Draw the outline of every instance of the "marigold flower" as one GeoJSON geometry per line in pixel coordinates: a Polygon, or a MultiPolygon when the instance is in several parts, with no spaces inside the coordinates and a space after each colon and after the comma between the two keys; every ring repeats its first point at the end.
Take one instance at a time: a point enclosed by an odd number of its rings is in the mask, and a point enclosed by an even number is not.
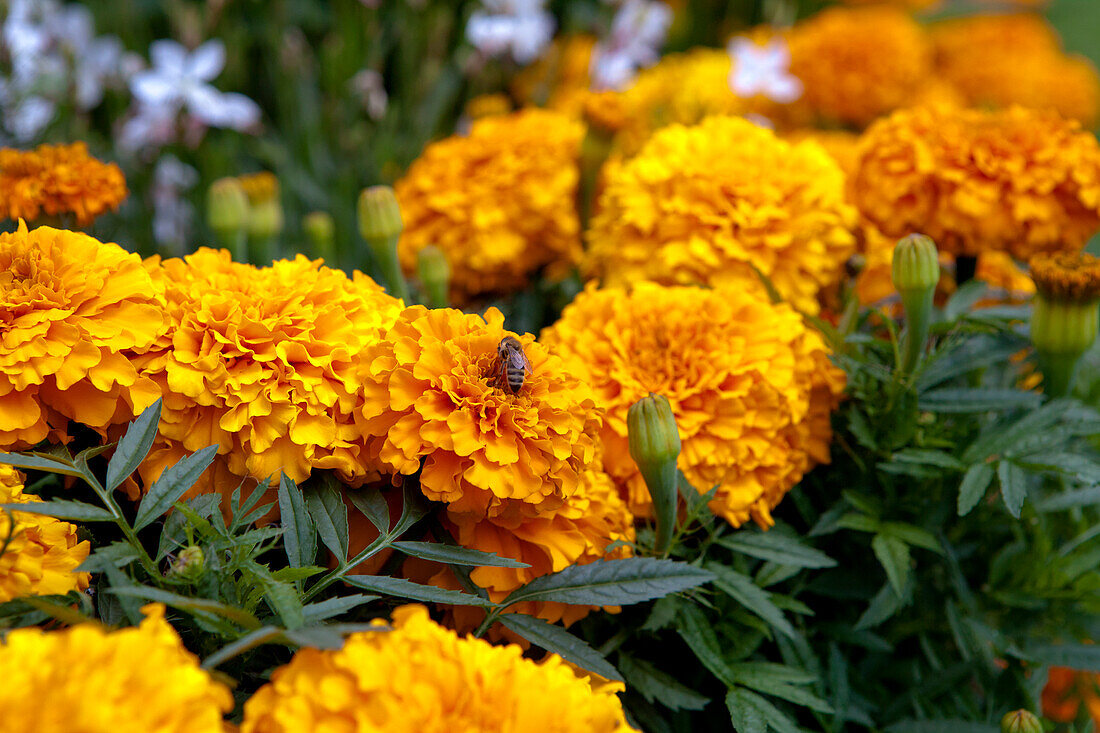
{"type": "Polygon", "coordinates": [[[1004,250],[1025,261],[1037,252],[1079,249],[1100,226],[1100,143],[1074,121],[1063,120],[1054,113],[1014,108],[996,112],[940,108],[919,108],[900,111],[874,124],[862,138],[857,171],[850,182],[851,196],[863,215],[889,236],[902,236],[915,230],[931,236],[940,248],[956,255],[975,255],[988,250],[1004,250]]]}
{"type": "Polygon", "coordinates": [[[1072,723],[1076,718],[1080,707],[1083,702],[1091,718],[1096,725],[1100,725],[1100,674],[1079,671],[1064,667],[1050,667],[1048,675],[1048,680],[1041,693],[1041,702],[1043,715],[1053,721],[1059,723],[1072,723]]]}
{"type": "Polygon", "coordinates": [[[823,149],[810,141],[792,145],[740,118],[712,117],[695,127],[670,126],[656,133],[637,156],[611,168],[588,234],[589,248],[583,271],[613,286],[646,280],[669,284],[701,283],[716,286],[731,284],[762,295],[766,291],[755,269],[767,276],[781,295],[803,310],[816,313],[818,291],[839,281],[844,261],[854,252],[854,209],[845,202],[845,178],[839,167],[823,149]]]}
{"type": "Polygon", "coordinates": [[[431,243],[444,251],[452,265],[452,302],[465,302],[473,296],[522,288],[543,266],[562,271],[578,261],[581,253],[578,221],[574,200],[579,175],[577,161],[584,128],[581,122],[551,111],[531,109],[510,115],[485,118],[474,123],[468,137],[453,137],[430,145],[395,187],[405,227],[398,250],[405,273],[414,274],[418,250],[431,243]]]}
{"type": "Polygon", "coordinates": [[[829,363],[827,349],[820,335],[806,327],[799,315],[787,305],[774,305],[746,293],[743,288],[711,290],[641,283],[631,291],[588,288],[567,307],[558,322],[543,332],[542,340],[564,359],[567,370],[589,384],[606,413],[601,435],[605,467],[637,515],[650,514],[647,487],[628,451],[627,412],[637,399],[652,392],[669,398],[683,442],[678,464],[691,484],[702,492],[719,485],[711,508],[737,527],[751,518],[764,527],[772,524],[770,511],[814,462],[828,461],[829,413],[843,385],[843,374],[829,363]]]}
{"type": "Polygon", "coordinates": [[[30,231],[21,220],[18,231],[0,234],[0,395],[0,450],[23,449],[48,438],[65,442],[70,419],[104,433],[108,426],[127,422],[155,401],[160,394],[154,382],[140,376],[127,355],[129,350],[147,347],[163,330],[164,316],[157,300],[156,290],[139,257],[112,243],[102,243],[85,234],[42,227],[30,231]]]}
{"type": "Polygon", "coordinates": [[[522,386],[514,395],[508,388],[493,385],[499,371],[498,345],[510,332],[504,330],[502,313],[491,307],[484,318],[452,309],[428,310],[418,305],[406,310],[382,341],[368,348],[363,357],[363,402],[360,408],[363,430],[378,438],[379,459],[401,474],[413,474],[425,460],[419,484],[427,498],[448,503],[450,515],[469,514],[473,520],[494,516],[504,525],[558,509],[580,487],[579,475],[593,461],[600,414],[587,387],[563,369],[562,362],[529,336],[519,338],[529,363],[522,386]]]}
{"type": "Polygon", "coordinates": [[[103,163],[89,155],[86,144],[78,141],[70,145],[42,145],[33,151],[22,151],[6,148],[0,149],[0,218],[34,220],[42,213],[48,215],[73,214],[78,224],[85,227],[108,209],[116,210],[128,193],[121,169],[115,163],[103,163]]]}
{"type": "Polygon", "coordinates": [[[311,730],[338,730],[354,733],[417,731],[513,731],[534,730],[566,733],[624,733],[630,731],[616,693],[624,689],[622,683],[594,683],[552,654],[539,663],[523,658],[519,645],[495,646],[474,637],[462,638],[432,622],[424,606],[406,606],[393,610],[393,630],[387,631],[383,620],[373,622],[379,629],[350,635],[341,650],[300,649],[290,663],[274,671],[271,682],[260,688],[246,704],[241,733],[276,733],[311,730]]]}
{"type": "MultiPolygon", "coordinates": [[[[231,474],[263,480],[282,471],[296,481],[304,481],[313,469],[335,469],[346,482],[357,483],[378,475],[353,415],[359,387],[356,375],[361,351],[379,339],[403,307],[401,302],[389,296],[371,279],[357,272],[353,278],[301,256],[262,268],[230,261],[229,252],[203,248],[183,259],[166,260],[159,270],[169,322],[168,331],[138,358],[143,373],[152,378],[164,392],[160,435],[167,440],[169,453],[192,452],[215,443],[231,474]]],[[[165,464],[153,455],[142,473],[152,481],[165,464]]]]}
{"type": "Polygon", "coordinates": [[[1051,301],[1070,303],[1090,303],[1100,300],[1100,259],[1085,253],[1055,253],[1038,255],[1029,262],[1030,273],[1037,291],[1051,301]]]}
{"type": "MultiPolygon", "coordinates": [[[[0,513],[0,542],[8,542],[0,557],[0,603],[24,596],[64,594],[72,590],[82,590],[88,587],[89,574],[74,571],[88,556],[90,547],[87,541],[77,542],[77,529],[74,525],[48,516],[18,512],[0,513]],[[11,527],[11,518],[16,523],[11,527]]],[[[24,476],[10,465],[0,464],[0,503],[32,503],[38,501],[37,497],[24,493],[24,476]]]]}
{"type": "Polygon", "coordinates": [[[184,648],[177,634],[164,618],[164,605],[151,604],[142,608],[145,618],[140,626],[111,631],[90,622],[55,632],[29,627],[8,632],[0,649],[0,673],[7,682],[0,689],[0,733],[68,733],[74,730],[99,733],[224,733],[223,715],[234,707],[230,690],[199,667],[198,659],[184,648]]]}

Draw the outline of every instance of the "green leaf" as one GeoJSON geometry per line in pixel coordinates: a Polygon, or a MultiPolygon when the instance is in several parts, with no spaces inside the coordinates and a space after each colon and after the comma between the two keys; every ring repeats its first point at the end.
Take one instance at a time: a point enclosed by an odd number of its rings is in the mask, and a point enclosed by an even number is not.
{"type": "Polygon", "coordinates": [[[1036,509],[1041,512],[1047,512],[1062,511],[1078,507],[1092,506],[1100,504],[1100,486],[1066,492],[1049,497],[1036,504],[1036,509]]]}
{"type": "Polygon", "coordinates": [[[671,676],[661,671],[646,661],[621,654],[619,661],[619,665],[630,689],[640,694],[649,702],[655,701],[672,710],[701,710],[710,702],[709,698],[685,686],[671,676]]]}
{"type": "Polygon", "coordinates": [[[761,708],[754,701],[761,699],[746,690],[734,688],[728,692],[726,698],[726,704],[731,716],[731,722],[735,731],[739,733],[767,733],[768,729],[765,716],[761,708]]]}
{"type": "Polygon", "coordinates": [[[964,471],[965,465],[952,455],[944,451],[909,448],[893,453],[891,460],[900,462],[924,464],[957,471],[964,471]]]}
{"type": "Polygon", "coordinates": [[[942,554],[943,549],[938,539],[930,532],[914,525],[898,522],[887,522],[882,525],[881,531],[883,535],[895,537],[908,544],[942,554]]]}
{"type": "Polygon", "coordinates": [[[857,621],[854,627],[855,632],[872,628],[879,625],[890,618],[908,603],[908,599],[897,594],[892,585],[888,581],[872,599],[868,607],[857,621]]]}
{"type": "Polygon", "coordinates": [[[294,481],[285,474],[281,474],[278,490],[278,499],[281,521],[284,529],[283,542],[288,561],[292,567],[301,567],[311,565],[316,557],[317,551],[317,537],[312,520],[306,508],[304,497],[294,481]]]}
{"type": "Polygon", "coordinates": [[[982,498],[991,482],[995,472],[992,465],[983,462],[972,465],[966,472],[960,484],[957,502],[957,512],[959,516],[964,516],[970,512],[982,498]]]}
{"type": "Polygon", "coordinates": [[[308,628],[286,629],[282,635],[287,642],[302,647],[321,649],[337,649],[343,646],[344,642],[343,634],[336,629],[329,626],[316,626],[308,628]]]}
{"type": "Polygon", "coordinates": [[[527,568],[529,564],[487,552],[457,546],[435,543],[408,541],[392,542],[393,547],[407,554],[426,560],[464,566],[486,566],[516,568],[527,568]]]}
{"type": "Polygon", "coordinates": [[[807,546],[794,537],[778,533],[774,529],[768,532],[755,532],[741,531],[719,540],[719,544],[738,552],[782,565],[804,568],[824,568],[836,566],[836,562],[820,551],[807,546]]]}
{"type": "Polygon", "coordinates": [[[54,517],[60,519],[85,522],[106,521],[114,521],[114,516],[107,510],[93,505],[81,502],[64,500],[52,500],[45,502],[34,501],[23,503],[0,504],[0,508],[14,512],[19,512],[54,517]]]}
{"type": "Polygon", "coordinates": [[[886,728],[887,733],[999,733],[999,727],[989,724],[977,723],[951,719],[951,720],[902,721],[886,728]]]}
{"type": "Polygon", "coordinates": [[[113,587],[108,590],[115,595],[134,596],[151,601],[163,603],[174,608],[188,612],[208,613],[228,620],[250,630],[261,628],[262,624],[255,616],[242,609],[212,600],[199,598],[191,598],[167,591],[145,586],[134,586],[132,587],[113,587]]]}
{"type": "Polygon", "coordinates": [[[1027,413],[1022,418],[1000,422],[982,433],[964,452],[961,459],[964,463],[971,464],[977,463],[995,455],[1000,454],[1037,435],[1059,422],[1072,404],[1071,401],[1058,399],[1050,402],[1037,409],[1027,413]]]}
{"type": "MultiPolygon", "coordinates": [[[[726,701],[735,729],[740,733],[742,729],[738,727],[738,715],[744,716],[741,720],[755,721],[758,716],[763,718],[767,725],[779,733],[800,733],[800,729],[792,722],[788,716],[780,711],[764,698],[743,688],[735,688],[727,694],[726,701]]],[[[745,730],[761,730],[753,728],[745,730]]]]}
{"type": "Polygon", "coordinates": [[[1100,646],[1096,645],[1076,644],[1043,644],[1033,643],[1024,647],[1021,655],[1027,659],[1049,665],[1067,667],[1081,671],[1090,672],[1100,672],[1100,646]]]}
{"type": "Polygon", "coordinates": [[[434,586],[424,585],[398,578],[386,576],[350,575],[343,578],[346,582],[362,589],[386,595],[426,602],[436,602],[454,605],[475,606],[490,608],[497,605],[487,599],[471,594],[459,591],[442,589],[434,586]]]}
{"type": "Polygon", "coordinates": [[[617,669],[607,661],[605,657],[585,642],[562,627],[525,614],[509,613],[497,617],[501,624],[536,645],[570,662],[610,680],[622,681],[622,677],[617,669]]]}
{"type": "Polygon", "coordinates": [[[864,514],[853,512],[848,512],[839,518],[836,522],[836,527],[852,530],[873,533],[879,532],[881,525],[879,520],[864,514]]]}
{"type": "Polygon", "coordinates": [[[629,558],[597,561],[586,565],[574,565],[552,574],[539,577],[510,594],[501,605],[505,607],[514,603],[538,600],[580,605],[609,606],[629,605],[658,598],[705,584],[714,578],[713,573],[685,563],[649,558],[629,558]]]}
{"type": "Polygon", "coordinates": [[[126,566],[140,558],[140,553],[128,541],[118,541],[98,548],[82,562],[76,570],[80,572],[103,572],[106,566],[121,568],[126,566]]]}
{"type": "Polygon", "coordinates": [[[55,619],[69,625],[75,625],[93,621],[93,619],[74,608],[72,601],[66,602],[56,602],[45,596],[36,596],[30,595],[20,599],[27,605],[46,614],[55,619]]]}
{"type": "Polygon", "coordinates": [[[944,388],[924,393],[918,400],[918,409],[940,413],[965,413],[1001,411],[1016,409],[1035,409],[1042,403],[1042,397],[1039,393],[1012,389],[986,388],[944,388]]]}
{"type": "Polygon", "coordinates": [[[353,594],[346,596],[338,596],[319,602],[305,605],[302,610],[307,624],[314,624],[340,615],[360,606],[381,598],[377,595],[353,594]]]}
{"type": "Polygon", "coordinates": [[[281,643],[284,639],[283,634],[284,630],[274,626],[263,626],[252,631],[220,649],[203,660],[201,665],[203,669],[210,670],[246,651],[266,643],[281,643]]]}
{"type": "Polygon", "coordinates": [[[898,596],[901,597],[910,571],[910,554],[908,545],[896,537],[882,534],[878,534],[872,540],[872,550],[885,570],[889,581],[898,596]]]}
{"type": "Polygon", "coordinates": [[[351,502],[374,526],[382,535],[390,531],[390,517],[388,504],[379,490],[371,488],[355,489],[345,489],[344,494],[351,502]]]}
{"type": "Polygon", "coordinates": [[[328,482],[324,482],[303,492],[307,509],[312,522],[325,546],[336,556],[338,562],[342,564],[346,562],[348,557],[348,530],[347,509],[336,487],[328,482]]]}
{"type": "Polygon", "coordinates": [[[971,280],[958,287],[949,299],[944,308],[944,320],[948,322],[954,321],[961,315],[970,309],[985,296],[989,288],[987,284],[979,280],[971,280]]]}
{"type": "Polygon", "coordinates": [[[735,680],[738,684],[766,694],[786,700],[824,714],[830,714],[834,711],[826,702],[810,692],[795,685],[806,684],[816,681],[816,675],[782,665],[763,663],[744,663],[731,666],[735,680]]]}
{"type": "Polygon", "coordinates": [[[71,464],[40,454],[16,454],[0,452],[0,464],[12,465],[17,468],[43,471],[76,477],[83,478],[83,473],[71,464]]]}
{"type": "Polygon", "coordinates": [[[708,563],[706,568],[715,574],[715,586],[781,633],[789,637],[795,637],[794,629],[778,607],[771,601],[769,593],[753,583],[750,578],[727,567],[716,563],[708,563]]]}
{"type": "Polygon", "coordinates": [[[134,522],[134,531],[140,530],[168,511],[198,480],[212,462],[217,452],[217,445],[212,445],[182,459],[164,471],[141,501],[134,522]]]}
{"type": "Polygon", "coordinates": [[[704,612],[696,604],[686,602],[679,604],[676,629],[678,634],[688,646],[700,663],[718,679],[728,686],[733,684],[733,675],[725,659],[723,649],[712,625],[704,612]]]}
{"type": "Polygon", "coordinates": [[[1019,518],[1022,506],[1027,496],[1027,483],[1023,470],[1009,461],[1003,460],[997,464],[997,473],[1001,488],[1002,497],[1006,507],[1013,517],[1019,518]]]}
{"type": "Polygon", "coordinates": [[[289,630],[297,629],[305,625],[306,621],[300,597],[294,585],[290,583],[277,581],[272,578],[263,578],[264,597],[273,610],[277,613],[284,626],[289,630]]]}
{"type": "Polygon", "coordinates": [[[161,414],[162,401],[159,397],[155,402],[143,411],[135,420],[130,423],[124,435],[119,441],[115,451],[108,463],[105,490],[112,491],[137,469],[148,453],[156,436],[161,414]]]}

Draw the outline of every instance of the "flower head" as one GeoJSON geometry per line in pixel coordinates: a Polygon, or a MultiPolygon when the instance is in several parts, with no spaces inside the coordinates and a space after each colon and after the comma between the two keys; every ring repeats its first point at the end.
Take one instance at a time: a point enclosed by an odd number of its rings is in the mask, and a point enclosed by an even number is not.
{"type": "Polygon", "coordinates": [[[431,243],[443,250],[452,264],[452,299],[460,303],[474,296],[523,287],[541,267],[566,268],[580,258],[579,226],[574,201],[579,174],[576,161],[583,132],[582,122],[545,110],[529,110],[476,121],[468,137],[453,137],[430,145],[395,187],[406,228],[398,246],[403,268],[410,274],[415,271],[417,251],[431,243]]]}
{"type": "Polygon", "coordinates": [[[0,150],[0,218],[34,220],[42,213],[53,216],[68,214],[74,215],[78,224],[85,226],[109,209],[116,210],[128,193],[122,171],[113,163],[103,163],[89,155],[85,143],[80,142],[69,145],[42,145],[33,151],[19,151],[5,148],[0,150]]]}
{"type": "Polygon", "coordinates": [[[791,58],[786,41],[780,37],[772,38],[763,46],[746,37],[735,37],[727,47],[733,61],[729,81],[730,88],[738,97],[750,97],[761,94],[777,103],[790,103],[799,98],[803,91],[803,83],[789,73],[791,58]]]}
{"type": "Polygon", "coordinates": [[[1029,263],[1031,276],[1034,281],[1036,290],[1044,297],[1053,301],[1072,303],[1088,303],[1100,300],[1100,259],[1087,253],[1054,253],[1037,255],[1029,263]]]}
{"type": "Polygon", "coordinates": [[[184,648],[178,636],[164,618],[164,607],[154,603],[143,608],[145,618],[140,626],[111,631],[90,622],[54,632],[32,627],[9,631],[0,650],[0,673],[7,682],[0,689],[0,706],[6,713],[0,717],[0,733],[32,730],[41,733],[67,733],[76,729],[92,733],[223,733],[223,715],[234,707],[230,690],[199,667],[198,659],[184,648]]]}
{"type": "Polygon", "coordinates": [[[1083,702],[1094,724],[1100,724],[1100,675],[1090,672],[1078,671],[1070,668],[1054,666],[1049,669],[1047,681],[1041,693],[1041,702],[1043,715],[1053,721],[1060,723],[1073,723],[1083,702]]]}
{"type": "Polygon", "coordinates": [[[374,622],[378,630],[351,635],[340,650],[303,649],[246,703],[241,733],[285,733],[308,730],[343,730],[349,733],[471,731],[496,732],[536,730],[552,733],[626,733],[629,729],[616,693],[624,687],[615,683],[594,684],[553,654],[539,663],[523,658],[519,645],[492,647],[488,642],[470,637],[462,638],[434,623],[423,606],[406,606],[393,611],[393,630],[386,630],[384,620],[374,622]]]}
{"type": "MultiPolygon", "coordinates": [[[[87,558],[90,547],[87,541],[78,542],[76,526],[48,516],[15,511],[0,514],[0,538],[10,538],[0,555],[0,603],[30,595],[64,594],[72,590],[82,590],[88,586],[89,574],[75,572],[76,568],[87,558]]],[[[38,498],[24,493],[24,478],[20,472],[7,465],[0,464],[0,503],[15,504],[34,503],[38,498]]]]}
{"type": "Polygon", "coordinates": [[[770,132],[740,118],[712,117],[695,127],[670,126],[656,133],[637,156],[610,170],[588,236],[590,246],[583,269],[611,286],[646,280],[670,284],[700,283],[710,285],[736,284],[752,292],[766,292],[756,271],[769,277],[780,294],[802,309],[816,313],[818,290],[839,280],[844,261],[854,251],[855,241],[849,230],[856,212],[844,202],[844,173],[824,150],[811,141],[790,145],[770,132]]]}
{"type": "Polygon", "coordinates": [[[857,169],[850,182],[853,200],[863,215],[889,236],[902,236],[916,230],[932,237],[940,248],[954,254],[975,255],[987,249],[1004,250],[1025,261],[1037,252],[1078,249],[1100,226],[1100,143],[1075,122],[1063,120],[1054,113],[1015,108],[996,112],[941,108],[917,108],[900,111],[872,126],[862,138],[857,169]]]}
{"type": "Polygon", "coordinates": [[[542,334],[542,340],[562,356],[566,368],[590,386],[606,414],[601,435],[605,468],[637,514],[649,513],[649,496],[640,472],[628,453],[628,412],[630,405],[650,392],[666,396],[671,405],[683,444],[677,465],[700,492],[719,486],[711,508],[736,526],[751,518],[765,526],[772,524],[770,511],[815,461],[828,461],[829,411],[842,387],[843,375],[829,363],[825,344],[788,305],[773,305],[745,293],[744,288],[711,290],[689,287],[666,287],[643,282],[631,291],[589,288],[564,310],[561,319],[542,334]]]}
{"type": "Polygon", "coordinates": [[[139,257],[114,244],[104,244],[84,234],[42,227],[29,231],[22,221],[17,231],[0,235],[0,366],[0,447],[19,449],[32,446],[50,436],[64,442],[70,419],[104,433],[107,427],[129,421],[156,400],[160,393],[152,381],[139,375],[127,353],[149,346],[163,331],[164,318],[153,283],[139,257]]]}

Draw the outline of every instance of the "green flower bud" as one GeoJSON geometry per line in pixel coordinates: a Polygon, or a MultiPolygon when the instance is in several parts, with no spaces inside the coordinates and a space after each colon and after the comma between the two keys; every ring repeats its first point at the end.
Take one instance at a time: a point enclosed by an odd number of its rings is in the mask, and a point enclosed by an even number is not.
{"type": "Polygon", "coordinates": [[[627,418],[629,452],[640,470],[652,498],[657,525],[655,550],[659,553],[665,553],[670,545],[676,523],[678,498],[676,461],[681,449],[681,442],[675,418],[667,398],[651,393],[633,404],[629,409],[627,418]]]}
{"type": "Polygon", "coordinates": [[[1036,349],[1044,378],[1043,390],[1053,396],[1063,396],[1072,392],[1079,359],[1095,342],[1100,325],[1100,259],[1087,254],[1062,254],[1037,255],[1030,263],[1031,274],[1036,286],[1031,322],[1031,340],[1036,349]]]}
{"type": "Polygon", "coordinates": [[[902,361],[898,368],[904,375],[912,372],[925,348],[929,333],[935,289],[940,276],[937,248],[932,240],[925,235],[913,234],[900,240],[895,247],[892,262],[892,280],[901,297],[906,316],[907,326],[902,361]]]}
{"type": "Polygon", "coordinates": [[[331,215],[323,211],[315,211],[306,215],[303,220],[303,228],[312,245],[315,255],[329,260],[333,259],[335,253],[334,242],[334,235],[335,225],[331,215]]]}
{"type": "Polygon", "coordinates": [[[249,219],[249,202],[244,189],[236,178],[222,178],[213,182],[207,191],[207,222],[211,229],[220,236],[238,232],[246,227],[249,219]]]}
{"type": "Polygon", "coordinates": [[[190,545],[181,550],[171,565],[169,571],[169,575],[179,579],[191,581],[197,580],[202,575],[205,565],[204,553],[200,546],[190,545]]]}
{"type": "Polygon", "coordinates": [[[1029,711],[1021,709],[1007,714],[1001,719],[1001,729],[1002,733],[1043,733],[1043,726],[1039,719],[1029,711]]]}
{"type": "Polygon", "coordinates": [[[447,306],[450,275],[450,267],[445,254],[441,249],[433,245],[426,245],[418,254],[418,274],[428,300],[428,305],[433,308],[441,308],[447,306]]]}
{"type": "Polygon", "coordinates": [[[256,204],[251,207],[248,223],[248,231],[251,236],[260,239],[271,238],[277,236],[283,231],[284,225],[283,209],[278,198],[272,198],[256,204]]]}
{"type": "Polygon", "coordinates": [[[374,186],[365,189],[361,192],[358,202],[358,222],[361,235],[366,242],[386,281],[387,288],[391,294],[406,302],[410,301],[407,284],[402,273],[397,254],[398,240],[403,229],[400,208],[392,188],[388,186],[374,186]]]}

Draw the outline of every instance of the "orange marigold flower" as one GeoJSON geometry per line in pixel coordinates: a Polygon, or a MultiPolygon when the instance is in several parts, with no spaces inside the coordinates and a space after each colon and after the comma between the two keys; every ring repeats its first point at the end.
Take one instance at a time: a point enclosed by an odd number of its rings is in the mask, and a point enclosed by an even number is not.
{"type": "Polygon", "coordinates": [[[1093,673],[1077,671],[1066,667],[1050,667],[1047,681],[1041,693],[1042,712],[1044,716],[1057,723],[1073,723],[1077,717],[1081,704],[1084,703],[1091,719],[1100,727],[1100,675],[1093,673]]]}
{"type": "Polygon", "coordinates": [[[198,659],[185,648],[176,632],[164,618],[164,605],[150,604],[141,609],[146,616],[140,626],[110,631],[94,623],[85,623],[55,632],[32,627],[8,631],[0,648],[0,674],[6,682],[0,689],[0,733],[70,733],[75,730],[92,733],[224,733],[223,715],[233,708],[231,691],[199,666],[198,659]]]}
{"type": "Polygon", "coordinates": [[[0,450],[23,449],[48,438],[66,442],[70,419],[104,433],[108,426],[127,422],[156,400],[160,392],[152,381],[140,375],[126,354],[131,350],[147,347],[163,332],[164,317],[154,285],[140,258],[115,244],[103,243],[85,234],[42,227],[30,231],[22,221],[16,232],[0,234],[0,403],[0,450]]]}
{"type": "Polygon", "coordinates": [[[1030,273],[1037,291],[1051,301],[1067,303],[1091,303],[1100,299],[1100,259],[1087,253],[1049,253],[1036,255],[1029,263],[1030,273]]]}
{"type": "MultiPolygon", "coordinates": [[[[169,323],[167,332],[138,358],[142,372],[152,378],[165,393],[159,434],[169,442],[165,450],[193,452],[215,443],[231,474],[261,480],[284,472],[297,482],[308,478],[312,469],[335,469],[346,482],[357,483],[378,474],[353,415],[358,393],[357,371],[361,351],[379,339],[404,306],[369,278],[357,272],[353,278],[301,256],[261,268],[231,261],[229,252],[204,248],[183,259],[166,260],[159,271],[169,323]]],[[[153,481],[166,462],[153,455],[142,474],[153,481]]]]}
{"type": "Polygon", "coordinates": [[[715,286],[732,284],[763,295],[765,290],[756,270],[768,277],[780,294],[804,311],[818,312],[818,291],[839,281],[844,261],[855,251],[855,240],[850,230],[856,211],[845,202],[845,179],[842,170],[822,148],[810,141],[792,145],[779,139],[772,132],[739,118],[713,116],[694,128],[672,125],[656,133],[637,156],[611,168],[588,234],[589,247],[583,271],[613,287],[645,280],[669,284],[699,283],[715,286]]]}
{"type": "Polygon", "coordinates": [[[495,646],[470,636],[463,638],[433,622],[424,606],[406,606],[394,610],[391,631],[382,619],[373,622],[377,630],[350,635],[340,650],[299,649],[290,663],[274,671],[270,683],[260,688],[246,704],[241,733],[279,733],[312,730],[339,730],[348,733],[446,731],[481,731],[485,733],[534,730],[556,733],[625,733],[629,731],[617,693],[625,689],[621,683],[593,682],[553,654],[538,663],[524,658],[519,645],[495,646]]]}
{"type": "Polygon", "coordinates": [[[415,272],[418,251],[431,243],[444,251],[452,267],[451,288],[453,302],[464,302],[474,296],[523,288],[541,268],[550,267],[553,275],[578,262],[581,253],[578,221],[574,200],[579,177],[577,160],[584,127],[580,121],[546,110],[529,109],[510,115],[491,117],[476,121],[467,137],[456,136],[430,145],[395,186],[405,228],[398,247],[401,263],[408,274],[415,272]]]}
{"type": "Polygon", "coordinates": [[[34,220],[42,213],[49,215],[73,214],[78,224],[84,227],[110,208],[115,211],[128,194],[122,170],[115,163],[104,163],[88,155],[86,143],[78,142],[70,145],[42,145],[33,151],[22,151],[6,148],[0,149],[0,218],[34,220]]]}
{"type": "Polygon", "coordinates": [[[829,413],[843,386],[843,373],[830,364],[824,341],[788,305],[774,305],[746,293],[743,288],[711,290],[689,287],[666,287],[643,282],[631,291],[587,288],[541,336],[564,360],[567,371],[580,377],[595,392],[597,404],[607,410],[601,435],[605,467],[637,515],[652,513],[646,486],[628,451],[627,414],[631,403],[652,392],[669,399],[683,440],[678,465],[693,486],[702,492],[719,485],[711,508],[737,527],[751,518],[763,526],[772,524],[770,511],[813,464],[829,460],[829,413]]]}
{"type": "Polygon", "coordinates": [[[448,503],[451,517],[466,513],[473,519],[495,517],[503,525],[556,510],[580,488],[580,474],[594,459],[601,412],[595,407],[588,387],[564,370],[561,361],[530,336],[519,337],[529,364],[521,389],[513,394],[508,387],[494,386],[499,367],[498,347],[505,336],[517,336],[503,328],[503,314],[491,307],[484,318],[452,309],[429,310],[417,305],[406,310],[381,342],[369,348],[363,356],[363,402],[360,408],[365,432],[379,437],[379,459],[401,474],[413,474],[424,463],[419,485],[427,498],[448,503]]]}
{"type": "Polygon", "coordinates": [[[932,237],[942,251],[973,256],[987,250],[1004,250],[1023,261],[1038,252],[1079,249],[1100,226],[1100,144],[1075,121],[1067,121],[1053,113],[1014,108],[996,112],[940,108],[905,109],[872,125],[862,139],[857,170],[850,184],[853,199],[863,215],[889,236],[898,237],[916,231],[932,237]]]}
{"type": "MultiPolygon", "coordinates": [[[[17,512],[0,514],[0,541],[9,538],[0,557],[0,603],[24,596],[64,594],[72,590],[82,590],[88,587],[89,574],[74,571],[88,557],[90,546],[87,541],[78,542],[76,526],[49,516],[17,512]],[[10,526],[13,518],[16,525],[10,526]]],[[[37,497],[24,493],[24,476],[10,465],[0,464],[0,503],[19,504],[38,502],[37,497]]]]}

